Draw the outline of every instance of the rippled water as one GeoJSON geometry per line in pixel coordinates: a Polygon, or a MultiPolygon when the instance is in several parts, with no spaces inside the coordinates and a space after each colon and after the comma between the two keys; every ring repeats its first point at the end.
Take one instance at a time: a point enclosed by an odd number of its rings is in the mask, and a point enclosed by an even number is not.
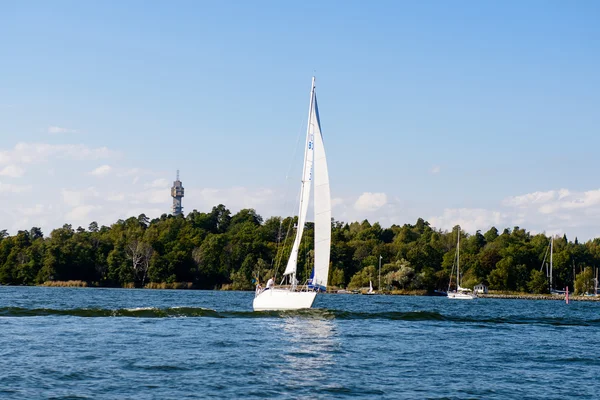
{"type": "Polygon", "coordinates": [[[599,399],[600,357],[600,303],[574,302],[479,299],[475,301],[455,301],[434,297],[319,295],[312,311],[255,313],[251,311],[252,293],[234,292],[135,290],[28,287],[0,287],[0,398],[118,398],[149,399],[270,397],[283,398],[331,398],[350,397],[460,399],[471,398],[494,399],[520,398],[525,399],[599,399]]]}

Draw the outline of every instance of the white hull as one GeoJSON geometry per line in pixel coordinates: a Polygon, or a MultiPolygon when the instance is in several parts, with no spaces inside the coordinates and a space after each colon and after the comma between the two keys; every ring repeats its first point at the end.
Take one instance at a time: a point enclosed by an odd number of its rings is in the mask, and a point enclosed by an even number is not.
{"type": "Polygon", "coordinates": [[[253,302],[253,307],[254,311],[290,310],[306,309],[311,308],[316,296],[317,292],[296,292],[284,289],[269,289],[257,294],[253,302]]]}
{"type": "Polygon", "coordinates": [[[448,298],[453,299],[471,300],[477,298],[477,296],[476,294],[464,293],[448,293],[447,296],[448,298]]]}

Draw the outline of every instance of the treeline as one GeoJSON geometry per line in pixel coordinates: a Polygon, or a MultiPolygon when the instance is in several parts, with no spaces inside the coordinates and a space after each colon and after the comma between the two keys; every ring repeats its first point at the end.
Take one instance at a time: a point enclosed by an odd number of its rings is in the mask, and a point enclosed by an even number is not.
{"type": "MultiPolygon", "coordinates": [[[[218,205],[208,213],[194,211],[185,216],[164,215],[151,220],[144,215],[118,221],[109,227],[92,222],[87,229],[66,225],[52,231],[47,238],[37,227],[10,236],[5,231],[0,231],[0,283],[15,285],[51,284],[58,281],[80,281],[99,286],[134,287],[177,287],[176,283],[186,282],[185,287],[237,289],[252,289],[257,279],[263,282],[272,274],[281,276],[291,248],[297,218],[272,217],[264,221],[253,209],[244,209],[234,215],[223,205],[218,205]]],[[[380,255],[382,260],[381,276],[382,286],[408,290],[426,290],[447,289],[455,258],[458,228],[448,232],[435,229],[419,218],[414,225],[408,224],[383,228],[377,223],[372,224],[367,221],[347,223],[333,221],[329,285],[335,287],[365,287],[371,280],[376,287],[380,255]]],[[[483,283],[496,290],[543,293],[549,290],[545,267],[540,271],[544,257],[548,257],[549,238],[543,234],[534,235],[518,227],[500,232],[495,228],[470,235],[461,232],[460,262],[463,288],[483,283]]],[[[576,275],[581,272],[578,290],[590,292],[593,285],[593,272],[600,264],[600,238],[581,243],[563,237],[554,238],[553,271],[554,288],[561,289],[568,285],[573,291],[576,275]]],[[[298,264],[298,279],[303,283],[311,273],[313,258],[313,223],[307,223],[298,264]]]]}

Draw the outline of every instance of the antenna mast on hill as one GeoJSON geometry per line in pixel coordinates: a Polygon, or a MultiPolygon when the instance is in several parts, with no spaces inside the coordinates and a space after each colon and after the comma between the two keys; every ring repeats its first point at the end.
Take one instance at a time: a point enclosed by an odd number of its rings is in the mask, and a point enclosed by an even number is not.
{"type": "Polygon", "coordinates": [[[179,175],[179,170],[177,170],[176,176],[176,180],[173,185],[171,189],[171,195],[173,198],[172,214],[176,216],[183,214],[182,199],[184,196],[184,189],[180,180],[179,175]]]}

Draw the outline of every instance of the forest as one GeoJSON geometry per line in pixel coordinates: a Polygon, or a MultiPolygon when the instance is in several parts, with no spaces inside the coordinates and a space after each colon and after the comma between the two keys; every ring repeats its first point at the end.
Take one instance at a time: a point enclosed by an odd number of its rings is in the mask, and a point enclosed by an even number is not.
{"type": "MultiPolygon", "coordinates": [[[[0,283],[7,285],[50,285],[54,282],[79,281],[91,286],[120,287],[181,287],[208,289],[252,290],[257,282],[264,282],[271,275],[281,276],[292,245],[297,218],[272,217],[265,220],[252,209],[243,209],[234,215],[222,203],[207,213],[194,210],[185,216],[164,215],[151,220],[143,214],[103,227],[92,221],[87,228],[65,225],[46,236],[36,227],[9,235],[6,230],[0,230],[0,283]]],[[[483,282],[492,290],[537,293],[548,293],[549,287],[545,264],[549,259],[549,237],[543,234],[533,234],[519,227],[504,228],[501,232],[494,227],[483,233],[466,234],[457,227],[448,232],[433,228],[424,219],[418,219],[415,224],[395,225],[384,229],[379,223],[332,221],[332,235],[329,288],[358,288],[368,286],[370,279],[377,288],[380,256],[382,289],[435,291],[448,289],[457,249],[457,235],[460,231],[460,252],[461,286],[470,287],[483,282]]],[[[600,264],[600,238],[581,243],[576,238],[570,242],[565,235],[553,239],[553,286],[559,290],[567,286],[581,293],[593,291],[594,273],[600,264]]],[[[303,283],[310,275],[313,257],[313,224],[307,222],[298,263],[298,280],[303,283]]]]}

